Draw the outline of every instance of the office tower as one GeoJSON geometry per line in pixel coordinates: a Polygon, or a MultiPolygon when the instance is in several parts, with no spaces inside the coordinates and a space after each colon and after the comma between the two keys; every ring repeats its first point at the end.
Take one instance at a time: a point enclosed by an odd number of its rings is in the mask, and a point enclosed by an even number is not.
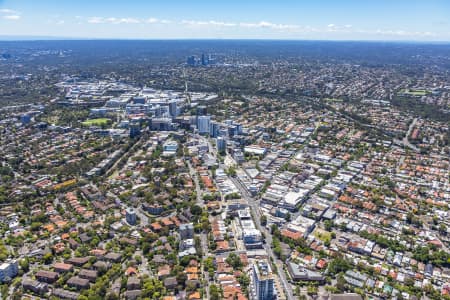
{"type": "Polygon", "coordinates": [[[217,151],[220,153],[224,153],[226,150],[226,140],[224,138],[220,137],[219,136],[216,140],[217,151]]]}
{"type": "Polygon", "coordinates": [[[226,140],[222,137],[218,137],[216,140],[217,151],[220,153],[225,153],[226,151],[226,140]]]}
{"type": "Polygon", "coordinates": [[[243,132],[243,128],[242,124],[236,123],[235,124],[237,132],[237,135],[241,135],[243,132]]]}
{"type": "Polygon", "coordinates": [[[217,138],[219,136],[220,124],[217,122],[212,121],[211,123],[210,121],[210,136],[214,138],[217,138]]]}
{"type": "Polygon", "coordinates": [[[209,59],[207,55],[203,53],[201,57],[201,62],[202,66],[207,66],[209,63],[209,59]]]}
{"type": "Polygon", "coordinates": [[[219,131],[218,136],[225,137],[225,138],[229,136],[228,133],[228,128],[220,128],[219,131]]]}
{"type": "Polygon", "coordinates": [[[174,118],[178,116],[178,109],[177,102],[178,101],[174,100],[170,102],[169,103],[169,111],[170,115],[174,118]]]}
{"type": "Polygon", "coordinates": [[[197,65],[197,61],[195,56],[189,56],[187,59],[187,64],[190,66],[195,67],[197,65]]]}
{"type": "Polygon", "coordinates": [[[228,127],[228,135],[231,137],[235,137],[233,136],[237,135],[237,127],[233,125],[232,125],[228,127]]]}
{"type": "Polygon", "coordinates": [[[202,134],[209,134],[210,126],[210,121],[211,117],[209,116],[198,116],[197,123],[197,128],[199,133],[202,134]]]}
{"type": "Polygon", "coordinates": [[[128,126],[130,126],[129,134],[130,138],[134,138],[139,136],[141,132],[140,125],[139,123],[132,123],[128,126]]]}

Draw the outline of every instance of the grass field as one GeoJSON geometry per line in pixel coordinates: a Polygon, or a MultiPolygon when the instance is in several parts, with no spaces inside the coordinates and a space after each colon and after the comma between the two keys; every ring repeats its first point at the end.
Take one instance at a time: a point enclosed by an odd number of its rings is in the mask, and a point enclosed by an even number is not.
{"type": "Polygon", "coordinates": [[[343,102],[343,101],[342,99],[332,98],[326,98],[323,100],[330,102],[343,102]]]}
{"type": "Polygon", "coordinates": [[[96,119],[90,119],[83,122],[82,121],[82,125],[87,126],[99,126],[106,125],[111,122],[111,120],[107,118],[98,118],[96,119]]]}
{"type": "Polygon", "coordinates": [[[327,242],[329,243],[331,241],[332,237],[330,232],[322,230],[323,229],[316,228],[313,233],[314,236],[319,239],[323,242],[325,243],[327,242]]]}
{"type": "Polygon", "coordinates": [[[412,89],[404,89],[400,91],[400,95],[401,94],[412,96],[424,96],[430,93],[430,92],[426,90],[412,89]]]}

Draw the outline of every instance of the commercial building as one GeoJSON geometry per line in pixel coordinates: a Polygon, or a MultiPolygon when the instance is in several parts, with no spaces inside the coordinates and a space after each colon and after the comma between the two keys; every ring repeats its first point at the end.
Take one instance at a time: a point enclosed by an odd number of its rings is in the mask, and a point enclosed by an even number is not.
{"type": "Polygon", "coordinates": [[[167,140],[163,145],[163,154],[164,156],[168,156],[175,155],[178,149],[178,144],[176,141],[172,140],[167,140]]]}
{"type": "Polygon", "coordinates": [[[179,112],[178,105],[178,101],[174,100],[173,100],[169,102],[169,111],[170,115],[174,118],[178,116],[179,112]]]}
{"type": "Polygon", "coordinates": [[[209,134],[210,132],[210,125],[211,117],[209,116],[198,116],[197,121],[197,127],[199,134],[209,134]]]}
{"type": "Polygon", "coordinates": [[[172,119],[168,118],[155,118],[151,119],[150,129],[156,131],[169,131],[174,129],[174,124],[172,123],[172,119]]]}
{"type": "Polygon", "coordinates": [[[194,56],[189,56],[187,59],[187,65],[194,67],[197,66],[198,62],[197,58],[194,56]]]}
{"type": "Polygon", "coordinates": [[[217,138],[219,136],[220,130],[220,124],[218,122],[212,121],[210,123],[210,137],[217,138]]]}
{"type": "Polygon", "coordinates": [[[323,282],[326,278],[321,274],[317,272],[309,270],[291,261],[290,261],[288,262],[287,263],[287,269],[290,276],[294,281],[314,281],[323,282]]]}
{"type": "Polygon", "coordinates": [[[139,136],[141,133],[140,124],[136,123],[133,123],[128,126],[130,127],[129,134],[130,138],[134,138],[139,136]]]}
{"type": "Polygon", "coordinates": [[[224,138],[220,137],[219,136],[216,140],[216,144],[217,150],[219,153],[222,153],[226,151],[226,140],[224,138]]]}
{"type": "Polygon", "coordinates": [[[274,276],[271,270],[269,262],[266,260],[260,260],[255,263],[252,268],[252,285],[253,283],[252,292],[252,298],[256,300],[271,300],[275,299],[274,276]]]}

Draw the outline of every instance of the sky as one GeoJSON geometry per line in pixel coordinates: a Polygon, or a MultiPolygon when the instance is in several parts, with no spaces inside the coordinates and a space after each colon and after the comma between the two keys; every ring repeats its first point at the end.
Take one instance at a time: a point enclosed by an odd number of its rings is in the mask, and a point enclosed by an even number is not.
{"type": "Polygon", "coordinates": [[[93,38],[112,39],[271,39],[294,40],[357,40],[410,41],[450,41],[450,1],[446,0],[210,0],[34,0],[0,0],[0,38],[17,37],[93,38]]]}

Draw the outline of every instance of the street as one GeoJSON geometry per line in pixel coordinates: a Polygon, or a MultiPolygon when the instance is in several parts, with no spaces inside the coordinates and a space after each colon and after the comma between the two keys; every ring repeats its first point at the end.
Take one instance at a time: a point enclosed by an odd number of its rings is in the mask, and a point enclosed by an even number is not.
{"type": "Polygon", "coordinates": [[[265,237],[265,249],[269,255],[269,256],[277,266],[278,272],[279,277],[285,293],[287,300],[294,299],[293,291],[291,287],[282,268],[283,264],[274,254],[271,246],[272,244],[272,236],[270,232],[266,230],[266,228],[261,226],[260,217],[259,204],[254,198],[250,196],[248,192],[236,178],[231,178],[231,179],[241,193],[243,197],[248,203],[252,213],[255,219],[255,223],[256,227],[265,237]]]}

